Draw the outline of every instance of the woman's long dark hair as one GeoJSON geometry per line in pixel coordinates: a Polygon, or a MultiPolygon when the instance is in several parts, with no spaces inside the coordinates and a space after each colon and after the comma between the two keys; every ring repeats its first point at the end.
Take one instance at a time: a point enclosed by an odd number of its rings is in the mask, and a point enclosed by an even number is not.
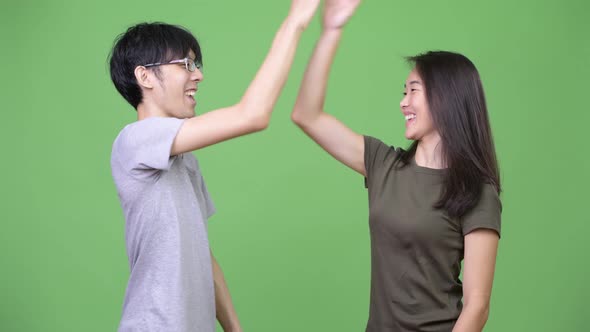
{"type": "MultiPolygon", "coordinates": [[[[499,194],[501,190],[499,172],[483,89],[479,74],[473,63],[462,54],[440,51],[432,51],[407,58],[415,67],[424,84],[429,108],[435,127],[440,135],[443,161],[447,167],[441,196],[434,207],[444,209],[450,217],[460,218],[476,206],[481,196],[483,185],[488,182],[493,185],[499,194]]],[[[414,157],[418,143],[416,140],[406,152],[401,154],[398,160],[403,167],[414,157]]]]}

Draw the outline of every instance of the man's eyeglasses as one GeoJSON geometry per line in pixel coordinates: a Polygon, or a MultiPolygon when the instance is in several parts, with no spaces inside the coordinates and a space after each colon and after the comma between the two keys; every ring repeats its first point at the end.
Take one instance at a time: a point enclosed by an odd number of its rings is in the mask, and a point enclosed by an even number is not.
{"type": "Polygon", "coordinates": [[[195,59],[195,60],[192,59],[187,57],[187,58],[180,59],[162,63],[154,63],[142,65],[145,67],[151,67],[170,64],[179,64],[183,63],[184,64],[186,69],[190,72],[194,72],[197,67],[200,71],[202,67],[202,65],[199,61],[195,59]]]}

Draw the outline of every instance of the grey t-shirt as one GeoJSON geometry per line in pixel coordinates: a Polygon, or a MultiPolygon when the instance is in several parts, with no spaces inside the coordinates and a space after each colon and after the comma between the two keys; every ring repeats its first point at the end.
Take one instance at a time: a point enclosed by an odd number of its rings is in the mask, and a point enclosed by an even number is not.
{"type": "Polygon", "coordinates": [[[126,291],[121,322],[118,331],[122,332],[139,331],[188,331],[211,332],[215,331],[215,304],[211,260],[207,232],[206,220],[214,213],[215,209],[208,193],[196,159],[190,152],[170,158],[170,152],[173,141],[184,120],[175,118],[149,118],[128,125],[120,132],[113,145],[111,160],[112,173],[125,217],[125,235],[127,252],[131,271],[126,291]]]}
{"type": "Polygon", "coordinates": [[[401,332],[450,332],[462,310],[462,285],[459,276],[464,253],[464,236],[476,229],[484,228],[493,230],[500,235],[501,217],[501,205],[498,195],[493,186],[487,184],[482,187],[482,195],[477,205],[461,219],[450,218],[444,211],[433,207],[440,197],[445,170],[420,167],[412,160],[406,167],[398,168],[394,163],[400,151],[393,148],[374,138],[365,136],[365,164],[367,176],[366,180],[369,199],[369,221],[371,241],[371,285],[369,318],[366,332],[396,331],[401,332]]]}

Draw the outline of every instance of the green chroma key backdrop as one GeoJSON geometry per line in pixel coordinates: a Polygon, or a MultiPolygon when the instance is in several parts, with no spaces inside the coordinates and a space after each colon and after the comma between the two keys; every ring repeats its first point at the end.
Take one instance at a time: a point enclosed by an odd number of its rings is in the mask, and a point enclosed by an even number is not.
{"type": "MultiPolygon", "coordinates": [[[[205,79],[198,92],[198,114],[237,102],[258,69],[289,6],[288,0],[118,1],[26,1],[4,1],[0,6],[2,122],[2,162],[0,254],[0,330],[8,332],[59,331],[114,331],[118,324],[129,270],[124,243],[124,220],[110,172],[111,143],[124,125],[135,120],[135,112],[114,89],[108,74],[107,57],[115,37],[130,25],[143,21],[163,21],[185,26],[198,37],[203,47],[205,79]]],[[[326,109],[358,132],[373,135],[394,146],[407,146],[399,105],[403,84],[410,69],[402,56],[440,49],[462,52],[476,64],[483,78],[503,181],[503,227],[487,331],[587,331],[590,261],[588,198],[590,162],[587,133],[590,44],[590,4],[584,0],[554,1],[429,1],[365,0],[346,29],[330,80],[326,109]]],[[[267,131],[196,151],[218,211],[209,224],[211,247],[223,268],[245,331],[364,331],[368,313],[370,265],[367,197],[362,178],[327,155],[291,123],[289,116],[306,63],[321,29],[317,17],[303,36],[291,73],[267,131]]]]}

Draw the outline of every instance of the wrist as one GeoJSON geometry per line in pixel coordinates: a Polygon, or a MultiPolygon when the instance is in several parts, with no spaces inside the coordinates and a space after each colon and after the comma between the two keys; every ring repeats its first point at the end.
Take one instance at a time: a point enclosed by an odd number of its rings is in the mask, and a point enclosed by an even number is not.
{"type": "Polygon", "coordinates": [[[319,39],[324,43],[329,42],[339,42],[342,36],[342,29],[338,28],[325,28],[325,26],[322,30],[321,34],[319,39]]]}
{"type": "Polygon", "coordinates": [[[231,327],[225,328],[224,327],[224,332],[243,332],[242,328],[241,328],[238,323],[237,325],[232,325],[231,327]]]}
{"type": "Polygon", "coordinates": [[[303,20],[292,14],[291,14],[289,15],[288,15],[284,22],[284,26],[294,29],[298,31],[302,31],[306,29],[309,22],[303,20]]]}
{"type": "Polygon", "coordinates": [[[223,328],[224,332],[242,332],[242,328],[241,328],[239,320],[237,319],[237,315],[234,315],[234,317],[223,323],[225,324],[221,324],[223,328]]]}
{"type": "Polygon", "coordinates": [[[323,26],[322,29],[322,34],[327,35],[341,35],[343,32],[343,28],[341,27],[335,27],[323,26]]]}

